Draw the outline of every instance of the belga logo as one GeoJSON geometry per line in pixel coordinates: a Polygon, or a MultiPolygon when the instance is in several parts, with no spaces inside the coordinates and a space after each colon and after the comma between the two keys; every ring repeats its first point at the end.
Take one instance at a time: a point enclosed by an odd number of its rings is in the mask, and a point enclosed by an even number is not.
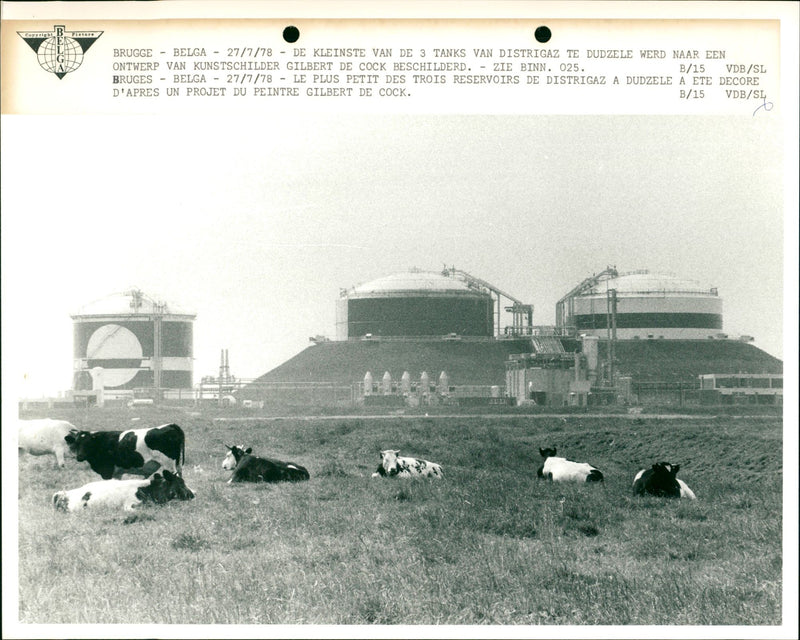
{"type": "Polygon", "coordinates": [[[46,71],[55,74],[60,80],[68,73],[75,71],[81,66],[85,53],[98,38],[102,35],[103,31],[66,31],[64,25],[55,25],[52,32],[42,31],[17,32],[20,36],[35,52],[40,66],[46,71]]]}

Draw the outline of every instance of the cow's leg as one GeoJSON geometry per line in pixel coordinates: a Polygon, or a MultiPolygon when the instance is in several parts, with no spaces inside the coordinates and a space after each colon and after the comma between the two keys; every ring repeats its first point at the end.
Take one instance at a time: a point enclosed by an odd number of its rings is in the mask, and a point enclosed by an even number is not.
{"type": "Polygon", "coordinates": [[[55,457],[56,457],[57,466],[63,468],[65,465],[65,457],[64,459],[65,452],[62,447],[58,446],[54,448],[55,457]]]}

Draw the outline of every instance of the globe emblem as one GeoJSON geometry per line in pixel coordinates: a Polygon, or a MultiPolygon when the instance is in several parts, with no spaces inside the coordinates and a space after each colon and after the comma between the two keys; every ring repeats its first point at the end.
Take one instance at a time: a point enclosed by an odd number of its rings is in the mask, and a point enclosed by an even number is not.
{"type": "Polygon", "coordinates": [[[75,39],[65,36],[53,36],[45,40],[38,49],[37,56],[40,66],[47,71],[56,74],[59,78],[79,68],[83,61],[83,50],[81,46],[75,39]]]}

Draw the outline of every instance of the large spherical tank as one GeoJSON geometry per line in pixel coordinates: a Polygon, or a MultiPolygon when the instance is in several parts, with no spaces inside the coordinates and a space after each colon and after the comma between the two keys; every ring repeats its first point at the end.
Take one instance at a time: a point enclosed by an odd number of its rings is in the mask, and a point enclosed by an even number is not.
{"type": "Polygon", "coordinates": [[[434,272],[414,270],[380,278],[343,291],[337,303],[337,339],[362,337],[368,334],[375,336],[444,336],[453,333],[463,336],[489,337],[493,335],[493,302],[490,293],[472,286],[462,279],[434,272]]]}
{"type": "Polygon", "coordinates": [[[186,389],[193,386],[193,323],[196,316],[168,303],[154,300],[136,289],[122,293],[114,294],[86,305],[73,315],[74,328],[73,355],[74,359],[73,390],[88,390],[93,388],[91,371],[98,367],[102,367],[102,387],[111,390],[124,390],[138,388],[186,389]]]}
{"type": "Polygon", "coordinates": [[[722,330],[722,301],[715,288],[705,287],[695,281],[668,274],[654,274],[647,271],[627,272],[601,281],[574,297],[572,322],[579,333],[607,338],[610,309],[608,290],[616,290],[616,333],[618,339],[706,339],[714,336],[722,330]]]}

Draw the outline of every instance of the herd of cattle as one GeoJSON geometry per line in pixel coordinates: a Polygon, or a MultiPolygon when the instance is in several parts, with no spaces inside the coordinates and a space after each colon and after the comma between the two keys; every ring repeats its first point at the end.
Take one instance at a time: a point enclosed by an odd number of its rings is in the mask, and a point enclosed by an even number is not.
{"type": "MultiPolygon", "coordinates": [[[[75,489],[55,492],[52,499],[55,510],[78,511],[90,507],[113,507],[131,510],[145,503],[163,504],[171,500],[191,500],[196,496],[182,479],[182,469],[185,462],[185,434],[177,424],[168,424],[156,427],[118,431],[81,431],[65,420],[39,419],[19,422],[18,445],[20,451],[36,455],[54,454],[58,465],[63,468],[66,456],[73,454],[78,462],[86,461],[104,480],[92,482],[75,489]],[[143,479],[121,480],[124,474],[142,476],[143,479]]],[[[229,482],[271,482],[308,480],[311,476],[306,468],[298,464],[254,455],[250,447],[225,445],[228,450],[221,467],[232,472],[229,482]]],[[[634,476],[633,493],[637,495],[695,499],[695,495],[685,482],[676,477],[680,465],[659,461],[649,469],[642,469],[634,476]]],[[[603,472],[587,463],[578,463],[556,456],[556,447],[538,449],[544,462],[537,472],[538,478],[556,482],[594,483],[604,481],[603,472]]],[[[443,478],[443,470],[439,464],[420,459],[399,456],[399,450],[381,451],[381,462],[371,477],[418,477],[443,478]]]]}

